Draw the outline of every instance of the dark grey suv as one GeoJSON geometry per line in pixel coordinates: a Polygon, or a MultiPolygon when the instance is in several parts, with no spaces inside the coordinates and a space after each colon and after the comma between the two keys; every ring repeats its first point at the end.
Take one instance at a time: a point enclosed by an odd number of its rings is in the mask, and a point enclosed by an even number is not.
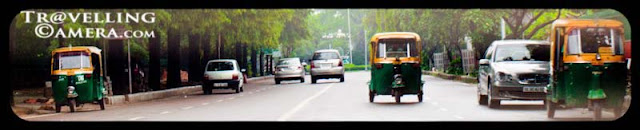
{"type": "Polygon", "coordinates": [[[544,89],[549,82],[550,70],[549,72],[550,44],[545,41],[521,40],[499,40],[492,43],[485,53],[485,59],[479,60],[479,82],[477,91],[479,104],[487,105],[491,108],[500,107],[500,100],[541,100],[545,99],[544,89]]]}

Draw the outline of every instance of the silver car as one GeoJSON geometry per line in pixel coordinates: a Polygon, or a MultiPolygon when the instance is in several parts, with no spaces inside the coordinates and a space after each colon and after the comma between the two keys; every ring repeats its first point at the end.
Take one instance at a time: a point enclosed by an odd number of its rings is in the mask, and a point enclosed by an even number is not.
{"type": "Polygon", "coordinates": [[[275,77],[275,83],[279,85],[281,81],[286,80],[300,80],[301,83],[305,83],[304,82],[305,71],[302,64],[301,63],[299,58],[284,58],[279,60],[276,66],[275,77]]]}
{"type": "Polygon", "coordinates": [[[344,82],[344,70],[341,57],[339,52],[337,50],[333,49],[327,49],[323,50],[318,50],[314,52],[313,57],[310,62],[311,67],[310,72],[311,76],[312,84],[315,83],[318,79],[322,79],[339,78],[340,82],[344,82]]]}
{"type": "Polygon", "coordinates": [[[492,43],[485,53],[485,59],[479,60],[479,71],[478,98],[479,104],[488,105],[491,109],[500,106],[500,100],[541,100],[545,99],[544,88],[549,84],[550,68],[549,64],[550,54],[550,44],[545,41],[521,40],[499,40],[492,43]]]}

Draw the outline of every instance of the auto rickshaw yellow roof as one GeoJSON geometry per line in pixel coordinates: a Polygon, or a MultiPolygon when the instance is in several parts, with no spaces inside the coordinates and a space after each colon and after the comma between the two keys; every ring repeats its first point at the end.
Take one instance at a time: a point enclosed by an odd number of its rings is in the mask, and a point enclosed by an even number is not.
{"type": "Polygon", "coordinates": [[[76,51],[88,51],[92,53],[100,54],[101,53],[101,49],[98,48],[93,46],[71,46],[67,47],[64,47],[58,48],[52,51],[52,54],[63,52],[76,51]]]}
{"type": "Polygon", "coordinates": [[[572,26],[585,27],[622,27],[623,25],[624,24],[616,20],[604,19],[559,19],[553,22],[553,26],[560,27],[572,26]]]}
{"type": "Polygon", "coordinates": [[[417,34],[413,32],[386,32],[384,33],[378,33],[373,36],[371,40],[372,41],[376,41],[380,39],[397,38],[413,38],[417,40],[418,41],[420,41],[420,36],[417,34]]]}

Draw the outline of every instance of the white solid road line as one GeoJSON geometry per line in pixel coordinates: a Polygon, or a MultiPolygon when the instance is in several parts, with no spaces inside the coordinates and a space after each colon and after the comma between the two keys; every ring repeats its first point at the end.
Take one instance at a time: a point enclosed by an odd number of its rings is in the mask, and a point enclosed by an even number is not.
{"type": "Polygon", "coordinates": [[[291,116],[303,107],[309,102],[315,98],[319,96],[325,92],[334,85],[331,83],[325,88],[314,95],[304,100],[297,105],[291,110],[284,114],[279,118],[278,117],[277,121],[285,121],[291,116]]]}
{"type": "Polygon", "coordinates": [[[454,117],[460,119],[464,119],[464,118],[458,115],[454,115],[454,117]]]}
{"type": "Polygon", "coordinates": [[[168,114],[170,112],[168,111],[164,111],[159,114],[168,114]]]}
{"type": "Polygon", "coordinates": [[[62,113],[55,113],[53,114],[47,114],[34,116],[24,117],[21,119],[27,119],[36,118],[49,116],[58,115],[62,113]]]}
{"type": "Polygon", "coordinates": [[[184,107],[181,109],[185,110],[193,108],[193,106],[187,106],[189,107],[184,107]]]}
{"type": "Polygon", "coordinates": [[[222,102],[224,100],[217,100],[217,102],[222,102]]]}
{"type": "Polygon", "coordinates": [[[136,120],[141,119],[146,117],[135,117],[133,118],[128,119],[131,120],[136,120]]]}

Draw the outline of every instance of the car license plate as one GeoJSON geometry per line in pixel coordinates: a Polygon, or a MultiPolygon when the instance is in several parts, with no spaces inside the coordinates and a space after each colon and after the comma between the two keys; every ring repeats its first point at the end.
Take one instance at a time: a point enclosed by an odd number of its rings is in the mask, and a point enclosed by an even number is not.
{"type": "Polygon", "coordinates": [[[330,68],[331,66],[331,64],[323,64],[322,63],[321,68],[330,68]]]}
{"type": "Polygon", "coordinates": [[[544,87],[523,87],[523,92],[544,92],[544,87]]]}
{"type": "Polygon", "coordinates": [[[214,87],[225,87],[229,85],[226,83],[214,83],[214,87]]]}

